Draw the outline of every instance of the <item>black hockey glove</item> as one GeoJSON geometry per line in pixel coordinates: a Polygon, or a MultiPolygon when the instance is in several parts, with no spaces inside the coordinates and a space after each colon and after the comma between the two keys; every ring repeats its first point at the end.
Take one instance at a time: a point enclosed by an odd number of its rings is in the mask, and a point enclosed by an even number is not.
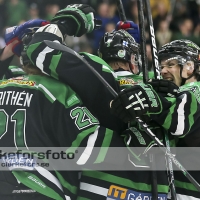
{"type": "MultiPolygon", "coordinates": [[[[154,147],[158,147],[154,140],[152,140],[150,136],[144,131],[140,130],[139,129],[134,127],[130,127],[130,128],[126,130],[121,134],[126,136],[125,139],[127,146],[132,147],[134,147],[133,150],[138,156],[142,154],[150,153],[153,146],[154,147]],[[137,147],[141,147],[142,148],[137,148],[137,147]]],[[[161,130],[158,126],[154,126],[156,127],[149,127],[151,130],[156,136],[160,141],[163,141],[163,134],[161,130]]],[[[154,151],[155,153],[155,148],[154,151]]]]}
{"type": "Polygon", "coordinates": [[[100,25],[99,20],[95,20],[94,15],[95,12],[93,8],[88,5],[84,4],[73,4],[69,5],[65,8],[57,12],[57,13],[50,22],[55,23],[64,27],[67,35],[71,36],[73,35],[79,37],[86,33],[90,33],[96,26],[100,25]],[[97,24],[96,24],[98,21],[99,23],[97,24]]]}
{"type": "Polygon", "coordinates": [[[151,85],[139,84],[129,88],[125,89],[121,92],[118,95],[111,103],[111,109],[112,113],[119,117],[121,119],[125,122],[127,122],[133,120],[137,117],[139,117],[145,114],[159,114],[162,110],[162,105],[159,97],[156,92],[152,89],[151,85]]]}
{"type": "Polygon", "coordinates": [[[164,97],[174,97],[178,94],[177,93],[179,87],[177,85],[170,81],[161,79],[162,80],[157,80],[153,79],[149,82],[148,82],[158,94],[163,96],[164,97]]]}

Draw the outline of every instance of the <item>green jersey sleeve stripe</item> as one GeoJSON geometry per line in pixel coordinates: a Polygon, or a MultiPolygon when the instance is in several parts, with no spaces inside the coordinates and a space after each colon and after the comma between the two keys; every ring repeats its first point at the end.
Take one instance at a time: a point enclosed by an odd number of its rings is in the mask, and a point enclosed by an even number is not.
{"type": "MultiPolygon", "coordinates": [[[[171,106],[169,110],[169,113],[166,118],[163,124],[163,127],[168,130],[170,128],[172,121],[172,115],[174,112],[174,111],[176,104],[175,104],[171,106]]],[[[172,101],[170,102],[174,103],[175,99],[171,98],[167,98],[167,100],[172,101]]]]}
{"type": "Polygon", "coordinates": [[[46,196],[53,198],[57,200],[63,200],[63,199],[60,195],[50,188],[41,180],[36,176],[33,174],[28,172],[18,171],[12,171],[12,172],[17,179],[22,183],[28,187],[46,196]]]}
{"type": "Polygon", "coordinates": [[[198,105],[196,104],[198,104],[197,100],[194,95],[192,95],[191,110],[190,109],[189,120],[189,130],[194,123],[194,116],[198,109],[198,105]]]}
{"type": "Polygon", "coordinates": [[[32,52],[34,52],[34,50],[38,48],[38,46],[42,43],[38,42],[40,43],[36,43],[29,46],[27,50],[27,55],[31,61],[32,63],[33,65],[34,63],[32,59],[32,52]]]}
{"type": "Polygon", "coordinates": [[[58,80],[59,78],[58,77],[58,73],[57,75],[56,69],[60,60],[60,59],[62,55],[63,54],[58,54],[60,55],[53,55],[50,63],[49,68],[51,71],[51,76],[58,80]]]}
{"type": "Polygon", "coordinates": [[[109,71],[113,71],[111,67],[102,59],[100,57],[93,55],[89,53],[84,52],[80,52],[81,55],[86,55],[92,59],[94,61],[106,66],[111,70],[109,71]]]}
{"type": "Polygon", "coordinates": [[[78,148],[83,140],[90,134],[95,131],[98,127],[98,125],[96,125],[92,127],[83,131],[77,135],[76,139],[73,141],[71,147],[66,150],[66,153],[74,151],[78,148]]]}
{"type": "Polygon", "coordinates": [[[82,197],[78,197],[77,200],[92,200],[87,198],[82,197]]]}
{"type": "Polygon", "coordinates": [[[98,136],[99,126],[98,126],[96,130],[95,129],[94,133],[89,136],[87,143],[87,145],[83,152],[79,158],[77,162],[78,165],[82,165],[86,163],[90,157],[92,153],[96,140],[98,136]]]}
{"type": "MultiPolygon", "coordinates": [[[[144,191],[144,190],[147,191],[151,192],[151,185],[150,185],[143,183],[136,183],[128,179],[123,178],[108,174],[103,172],[95,171],[84,171],[82,175],[94,178],[98,177],[98,179],[103,180],[109,182],[113,184],[118,184],[123,183],[123,186],[127,186],[127,187],[131,188],[144,191]],[[133,188],[132,185],[136,186],[133,188]]],[[[165,185],[158,185],[158,192],[165,193],[167,193],[169,187],[165,185]]]]}
{"type": "Polygon", "coordinates": [[[187,190],[198,191],[192,183],[188,183],[175,180],[175,185],[176,187],[183,188],[187,190]]]}
{"type": "Polygon", "coordinates": [[[113,131],[109,129],[106,129],[106,131],[103,141],[102,146],[95,162],[93,163],[99,163],[103,162],[107,153],[108,149],[108,148],[110,145],[113,135],[113,131]]]}
{"type": "Polygon", "coordinates": [[[66,181],[58,171],[55,171],[56,174],[60,182],[64,188],[68,189],[71,193],[76,194],[77,192],[77,187],[72,185],[66,181]]]}

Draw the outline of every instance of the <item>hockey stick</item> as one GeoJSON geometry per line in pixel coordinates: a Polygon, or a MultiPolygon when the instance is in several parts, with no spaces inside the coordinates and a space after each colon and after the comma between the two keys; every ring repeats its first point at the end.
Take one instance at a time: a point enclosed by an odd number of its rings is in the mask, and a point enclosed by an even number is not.
{"type": "MultiPolygon", "coordinates": [[[[152,17],[150,4],[149,0],[145,0],[145,4],[147,15],[147,20],[149,29],[149,33],[151,38],[151,49],[153,61],[154,67],[154,73],[155,79],[160,79],[161,76],[160,75],[159,64],[157,50],[156,42],[155,38],[155,34],[152,17]]],[[[177,199],[176,194],[175,186],[174,181],[174,175],[172,163],[171,159],[168,156],[168,164],[169,168],[168,175],[170,179],[170,185],[172,196],[172,200],[176,200],[177,199]]],[[[170,151],[170,146],[168,137],[167,133],[165,133],[165,137],[167,149],[170,151]]]]}
{"type": "Polygon", "coordinates": [[[143,11],[144,7],[143,9],[143,4],[142,0],[138,0],[137,2],[138,10],[139,25],[140,31],[140,46],[141,52],[142,66],[143,78],[143,82],[145,83],[147,82],[149,78],[148,73],[148,69],[147,71],[148,67],[147,58],[146,45],[145,30],[144,15],[143,11]]]}
{"type": "Polygon", "coordinates": [[[125,22],[126,20],[127,22],[125,13],[122,2],[121,0],[117,0],[117,6],[119,14],[120,19],[125,22]]]}
{"type": "MultiPolygon", "coordinates": [[[[94,74],[104,85],[113,96],[114,98],[117,97],[118,94],[116,92],[107,82],[89,63],[81,56],[76,52],[66,46],[62,45],[62,44],[46,40],[44,40],[45,43],[49,48],[65,52],[71,55],[71,56],[73,55],[76,59],[78,58],[82,61],[84,65],[90,69],[94,74]]],[[[170,151],[168,151],[164,145],[155,135],[142,120],[138,117],[137,116],[136,120],[150,137],[151,137],[164,153],[171,158],[174,163],[183,173],[197,189],[199,192],[200,190],[200,186],[196,181],[186,170],[179,162],[170,151]]]]}
{"type": "Polygon", "coordinates": [[[154,67],[154,73],[155,79],[160,79],[160,75],[159,64],[158,60],[157,49],[155,37],[153,22],[151,13],[151,9],[150,5],[149,0],[145,0],[145,3],[147,15],[147,20],[149,27],[148,25],[149,29],[149,33],[151,38],[151,48],[153,61],[154,67]]]}
{"type": "MultiPolygon", "coordinates": [[[[143,45],[142,46],[141,52],[142,52],[146,53],[141,56],[143,56],[142,59],[143,82],[146,83],[149,78],[148,79],[148,74],[146,58],[147,57],[146,52],[146,45],[144,32],[140,31],[140,37],[143,38],[141,41],[143,45]]],[[[156,200],[158,199],[157,184],[157,178],[156,173],[155,171],[151,171],[152,175],[152,194],[153,200],[155,199],[156,200]]],[[[119,14],[121,20],[125,22],[126,21],[126,17],[122,2],[120,1],[122,0],[117,0],[117,6],[119,14]]],[[[153,169],[155,169],[154,156],[155,155],[151,154],[149,155],[151,167],[153,169]]],[[[140,25],[141,31],[142,30],[146,29],[143,27],[141,27],[143,24],[144,18],[142,22],[141,20],[138,21],[141,21],[140,25]]],[[[141,13],[141,18],[143,15],[143,13],[141,13]]]]}
{"type": "MultiPolygon", "coordinates": [[[[144,11],[143,4],[143,0],[139,0],[137,1],[138,13],[139,22],[140,32],[140,46],[141,52],[142,66],[143,78],[143,82],[145,83],[149,80],[148,71],[148,65],[147,58],[146,45],[145,28],[144,18],[144,14],[143,9],[144,11]]],[[[157,184],[157,178],[156,171],[152,171],[152,196],[154,200],[156,200],[158,199],[157,184]]],[[[154,158],[155,156],[152,154],[149,155],[150,159],[151,166],[154,170],[155,169],[155,165],[154,158]]]]}

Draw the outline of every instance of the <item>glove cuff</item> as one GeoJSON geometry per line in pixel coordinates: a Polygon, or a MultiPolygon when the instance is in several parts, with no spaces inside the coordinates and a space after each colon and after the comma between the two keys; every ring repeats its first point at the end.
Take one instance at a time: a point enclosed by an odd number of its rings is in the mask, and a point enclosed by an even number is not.
{"type": "Polygon", "coordinates": [[[51,33],[56,35],[62,39],[62,43],[64,39],[63,35],[64,36],[65,34],[63,33],[63,29],[59,26],[56,24],[50,24],[46,25],[42,27],[39,28],[36,32],[36,33],[41,32],[46,32],[51,33]]]}

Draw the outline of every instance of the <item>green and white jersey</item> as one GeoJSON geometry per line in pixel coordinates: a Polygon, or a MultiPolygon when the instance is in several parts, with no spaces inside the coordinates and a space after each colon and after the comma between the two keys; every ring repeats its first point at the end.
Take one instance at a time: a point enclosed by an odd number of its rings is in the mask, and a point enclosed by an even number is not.
{"type": "MultiPolygon", "coordinates": [[[[185,98],[185,104],[183,100],[183,106],[178,110],[178,112],[182,112],[182,118],[178,119],[183,122],[181,124],[179,121],[179,126],[188,126],[190,130],[188,134],[184,137],[180,138],[177,144],[178,147],[200,147],[200,136],[199,132],[200,128],[200,110],[199,106],[200,100],[200,83],[198,82],[191,82],[180,87],[179,90],[180,94],[182,92],[187,95],[183,96],[183,99],[185,98]],[[189,122],[188,124],[185,118],[190,116],[191,115],[193,116],[189,122]],[[192,103],[188,106],[187,103],[192,103]]],[[[179,199],[188,200],[195,200],[200,199],[200,193],[188,179],[179,171],[174,171],[175,179],[176,190],[178,194],[179,199]]],[[[195,166],[199,166],[199,154],[194,150],[190,148],[190,155],[186,154],[182,152],[177,153],[176,157],[180,160],[182,165],[187,167],[187,163],[191,163],[195,166]]],[[[200,170],[198,171],[189,171],[189,172],[199,184],[200,182],[200,170]]]]}
{"type": "MultiPolygon", "coordinates": [[[[0,81],[0,116],[1,120],[0,127],[0,147],[13,147],[24,150],[29,151],[34,147],[61,147],[66,149],[66,152],[71,149],[81,147],[85,148],[79,150],[79,155],[74,162],[80,159],[84,160],[83,164],[80,168],[80,171],[88,161],[91,165],[98,160],[98,154],[101,154],[101,159],[102,163],[108,152],[99,150],[99,153],[93,154],[93,150],[85,157],[85,150],[92,147],[121,146],[125,146],[120,136],[109,129],[100,126],[98,121],[82,103],[82,102],[73,90],[67,85],[47,76],[33,75],[26,75],[10,79],[5,79],[0,81]]],[[[54,199],[75,199],[77,190],[79,183],[78,175],[79,171],[55,171],[49,171],[45,168],[36,166],[34,169],[31,167],[27,169],[22,167],[16,170],[11,170],[16,179],[11,180],[6,178],[7,174],[12,172],[0,172],[0,186],[4,182],[13,182],[9,188],[10,195],[15,195],[13,191],[19,186],[19,182],[37,192],[54,199]]],[[[67,170],[67,160],[62,161],[67,170]]]]}
{"type": "Polygon", "coordinates": [[[22,69],[23,68],[21,68],[17,66],[9,66],[2,78],[3,79],[7,79],[15,77],[22,76],[26,74],[22,69]]]}
{"type": "MultiPolygon", "coordinates": [[[[54,78],[63,82],[67,84],[77,93],[84,103],[84,104],[99,121],[103,126],[119,132],[124,130],[124,124],[116,117],[111,114],[110,109],[110,101],[114,98],[103,84],[93,73],[81,60],[70,54],[66,52],[63,52],[49,48],[43,41],[46,40],[57,41],[57,42],[61,39],[55,35],[49,33],[49,34],[36,33],[31,43],[32,43],[27,50],[27,54],[33,63],[35,65],[47,74],[48,74],[54,78]]],[[[120,89],[118,84],[115,80],[114,74],[113,70],[109,67],[107,63],[100,58],[96,56],[89,54],[81,54],[95,69],[111,86],[117,93],[120,89]]]]}
{"type": "MultiPolygon", "coordinates": [[[[27,51],[27,53],[32,62],[43,71],[49,75],[64,82],[69,84],[77,93],[81,98],[85,105],[87,105],[92,114],[105,126],[110,128],[111,127],[115,130],[121,131],[125,130],[127,125],[124,124],[118,119],[110,113],[109,101],[113,100],[113,96],[109,93],[105,87],[94,75],[88,67],[84,65],[84,63],[72,56],[66,52],[63,52],[47,47],[43,41],[44,39],[54,41],[60,39],[51,34],[46,34],[36,33],[27,51]]],[[[78,193],[78,199],[111,199],[117,195],[114,195],[115,189],[119,187],[128,192],[124,193],[124,198],[133,195],[130,197],[136,196],[139,198],[152,198],[151,187],[151,173],[147,172],[141,172],[132,170],[134,171],[106,171],[102,172],[98,171],[88,172],[84,171],[82,172],[80,189],[78,193]],[[114,190],[112,190],[113,186],[114,190]]],[[[118,93],[120,89],[118,84],[116,75],[107,63],[98,57],[87,53],[80,53],[104,78],[118,93]]],[[[168,184],[167,175],[162,178],[159,178],[158,187],[159,197],[165,200],[168,192],[168,184]]],[[[134,170],[134,165],[135,161],[131,159],[127,163],[132,165],[134,170]]],[[[121,140],[126,146],[127,138],[122,137],[121,140]]],[[[132,159],[140,160],[137,157],[132,159]]],[[[156,175],[160,177],[160,173],[156,175]]],[[[120,198],[120,196],[114,199],[120,198]]]]}

